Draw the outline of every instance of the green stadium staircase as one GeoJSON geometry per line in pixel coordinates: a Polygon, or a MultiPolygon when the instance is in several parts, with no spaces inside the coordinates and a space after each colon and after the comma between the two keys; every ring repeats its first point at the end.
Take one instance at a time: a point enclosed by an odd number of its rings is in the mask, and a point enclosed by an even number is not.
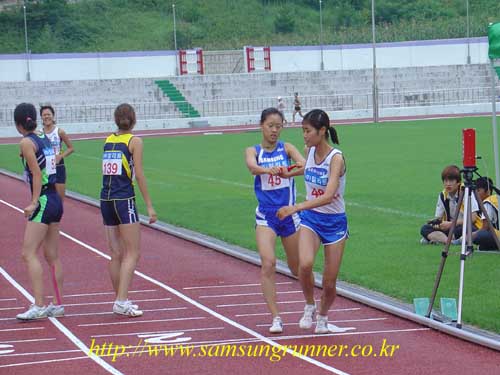
{"type": "Polygon", "coordinates": [[[175,86],[168,80],[155,80],[156,85],[160,88],[164,95],[166,95],[170,100],[182,114],[186,117],[201,117],[198,111],[192,106],[175,86]]]}

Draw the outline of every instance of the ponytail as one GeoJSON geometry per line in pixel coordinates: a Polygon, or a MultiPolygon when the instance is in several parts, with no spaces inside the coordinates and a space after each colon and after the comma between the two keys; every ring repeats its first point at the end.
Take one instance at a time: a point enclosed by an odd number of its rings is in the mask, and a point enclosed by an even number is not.
{"type": "Polygon", "coordinates": [[[333,144],[335,144],[339,145],[339,142],[337,133],[335,128],[330,126],[328,129],[330,136],[331,139],[333,144]]]}

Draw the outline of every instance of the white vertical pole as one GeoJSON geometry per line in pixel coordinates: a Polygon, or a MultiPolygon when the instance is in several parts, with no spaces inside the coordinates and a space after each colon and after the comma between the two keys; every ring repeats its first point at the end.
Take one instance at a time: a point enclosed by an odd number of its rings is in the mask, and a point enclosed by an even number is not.
{"type": "Polygon", "coordinates": [[[320,49],[321,57],[320,70],[322,71],[324,70],[324,66],[323,47],[323,27],[322,8],[322,0],[319,0],[320,20],[320,49]]]}
{"type": "Polygon", "coordinates": [[[466,24],[467,46],[467,64],[471,64],[470,47],[470,28],[469,9],[469,0],[466,0],[466,24]]]}
{"type": "Polygon", "coordinates": [[[500,174],[499,157],[498,140],[496,108],[496,98],[497,100],[496,93],[496,72],[493,65],[493,61],[490,60],[491,72],[491,85],[492,107],[492,115],[493,145],[494,149],[495,171],[495,185],[500,187],[500,174]]]}
{"type": "Polygon", "coordinates": [[[27,68],[26,77],[27,81],[30,81],[30,75],[29,56],[29,47],[28,42],[27,23],[26,10],[26,6],[23,2],[24,27],[25,35],[25,42],[26,60],[26,64],[27,68]]]}
{"type": "Polygon", "coordinates": [[[174,46],[174,50],[177,51],[177,46],[176,29],[176,17],[175,8],[175,4],[172,4],[173,20],[173,28],[174,46]]]}
{"type": "Polygon", "coordinates": [[[373,88],[372,92],[373,114],[373,120],[376,124],[379,120],[378,111],[378,96],[377,77],[376,54],[376,41],[375,18],[375,0],[371,0],[371,4],[372,32],[372,40],[373,62],[373,88]]]}

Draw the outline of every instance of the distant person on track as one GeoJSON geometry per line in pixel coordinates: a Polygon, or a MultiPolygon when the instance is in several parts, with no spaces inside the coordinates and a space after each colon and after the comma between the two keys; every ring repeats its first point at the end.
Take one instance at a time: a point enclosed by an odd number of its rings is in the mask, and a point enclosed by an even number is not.
{"type": "Polygon", "coordinates": [[[55,152],[56,158],[56,189],[63,200],[65,196],[66,170],[64,160],[69,155],[74,152],[74,148],[70,139],[64,130],[57,126],[55,120],[55,112],[52,106],[48,105],[43,105],[40,109],[40,114],[43,124],[43,130],[45,134],[49,139],[55,152]],[[62,143],[66,144],[66,149],[63,151],[62,143]]]}
{"type": "MultiPolygon", "coordinates": [[[[476,189],[478,196],[482,201],[485,209],[492,224],[496,234],[500,239],[498,207],[498,194],[500,194],[500,190],[495,187],[491,179],[487,177],[481,177],[476,180],[476,189]],[[497,193],[493,195],[493,191],[497,193]]],[[[473,243],[479,245],[479,250],[498,250],[495,240],[489,230],[489,225],[484,214],[481,214],[482,225],[481,229],[472,235],[473,243]]]]}
{"type": "Polygon", "coordinates": [[[128,299],[128,292],[140,254],[140,227],[139,218],[136,206],[133,182],[135,177],[147,208],[150,223],[154,223],[157,219],[157,215],[153,207],[148,191],[143,169],[143,140],[131,133],[136,123],[136,116],[133,107],[128,104],[121,104],[115,109],[114,119],[119,130],[106,138],[102,160],[102,166],[103,180],[101,194],[101,210],[107,241],[111,254],[111,259],[109,265],[109,271],[116,298],[113,307],[114,313],[131,317],[143,316],[143,312],[128,299]]]}
{"type": "Polygon", "coordinates": [[[276,286],[275,282],[276,260],[275,250],[276,238],[280,237],[287,256],[288,266],[292,273],[297,276],[298,266],[298,231],[300,220],[298,215],[293,215],[283,220],[279,220],[276,216],[277,210],[281,207],[295,203],[296,191],[293,176],[302,174],[305,161],[299,151],[291,144],[279,140],[284,121],[282,113],[277,108],[269,108],[262,111],[260,123],[262,134],[261,143],[247,148],[245,152],[246,164],[249,170],[254,177],[254,188],[258,204],[256,211],[256,241],[261,260],[261,282],[263,294],[273,318],[271,326],[268,330],[272,333],[281,333],[283,329],[283,323],[280,317],[276,299],[276,286]],[[296,169],[289,172],[291,161],[295,161],[296,169]]]}
{"type": "MultiPolygon", "coordinates": [[[[463,215],[464,204],[462,203],[461,207],[457,207],[461,185],[461,179],[460,170],[456,165],[451,165],[444,168],[441,174],[441,179],[443,183],[443,191],[439,193],[436,206],[434,218],[430,220],[422,226],[420,232],[422,237],[420,241],[421,244],[445,244],[447,240],[448,234],[451,228],[453,219],[458,215],[456,226],[453,232],[452,244],[458,244],[462,235],[463,215]]],[[[479,209],[476,199],[472,195],[471,202],[473,230],[474,232],[482,225],[478,215],[479,209]]]]}
{"type": "Polygon", "coordinates": [[[281,113],[283,117],[283,121],[286,126],[287,122],[285,114],[286,109],[286,105],[282,97],[280,95],[277,99],[278,101],[277,108],[281,113]]]}
{"type": "Polygon", "coordinates": [[[295,117],[297,113],[303,118],[305,118],[304,117],[301,111],[301,100],[300,100],[298,92],[295,92],[294,95],[294,108],[292,116],[292,124],[295,124],[295,117]]]}
{"type": "Polygon", "coordinates": [[[30,204],[24,208],[24,215],[29,219],[25,229],[22,250],[22,257],[27,266],[33,289],[34,302],[26,312],[17,315],[17,319],[24,320],[32,320],[48,317],[64,316],[64,308],[61,303],[61,296],[63,280],[62,266],[58,254],[59,225],[63,212],[62,201],[55,188],[56,176],[56,157],[49,139],[43,134],[35,134],[37,114],[35,107],[31,104],[23,103],[15,107],[14,118],[17,130],[23,137],[20,143],[20,154],[24,167],[25,177],[30,186],[32,197],[30,204]],[[37,251],[43,242],[44,256],[53,274],[54,300],[47,307],[44,303],[43,268],[37,255],[37,251]]]}
{"type": "Polygon", "coordinates": [[[313,270],[314,260],[322,243],[324,248],[323,290],[314,333],[319,334],[325,334],[329,332],[328,321],[328,312],[336,297],[336,282],[348,233],[347,218],[345,212],[344,194],[346,175],[346,167],[344,157],[342,152],[328,143],[328,135],[334,145],[339,143],[336,130],[331,126],[328,114],[318,108],[307,113],[302,122],[303,135],[306,146],[305,153],[307,157],[304,173],[307,194],[306,201],[296,204],[283,207],[277,213],[279,219],[284,219],[301,211],[301,226],[299,236],[299,279],[302,287],[306,302],[303,315],[299,322],[300,329],[311,329],[313,322],[313,317],[316,311],[314,296],[313,270]]]}

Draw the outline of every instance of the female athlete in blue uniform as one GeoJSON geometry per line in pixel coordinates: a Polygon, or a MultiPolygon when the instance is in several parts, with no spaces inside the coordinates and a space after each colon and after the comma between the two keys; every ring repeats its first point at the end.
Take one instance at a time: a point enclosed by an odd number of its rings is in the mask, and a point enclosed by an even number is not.
{"type": "Polygon", "coordinates": [[[293,176],[303,173],[304,159],[298,150],[292,145],[279,140],[284,121],[282,113],[277,108],[268,108],[262,112],[261,119],[262,140],[260,144],[246,148],[246,164],[251,173],[255,176],[254,188],[258,203],[256,211],[256,238],[257,246],[261,259],[261,283],[264,296],[273,317],[273,321],[270,329],[270,333],[279,333],[283,331],[283,324],[279,315],[276,301],[275,268],[276,263],[275,248],[276,236],[280,237],[286,253],[288,265],[293,274],[297,276],[298,260],[298,230],[300,222],[298,215],[293,215],[283,220],[277,220],[276,213],[280,207],[294,204],[296,195],[293,176]],[[288,170],[291,159],[298,168],[292,172],[288,170]]]}
{"type": "Polygon", "coordinates": [[[305,115],[302,123],[307,159],[304,172],[304,177],[307,193],[307,201],[281,208],[278,212],[278,218],[283,219],[301,211],[301,227],[299,237],[299,276],[306,302],[304,314],[299,323],[300,328],[310,329],[316,308],[313,294],[314,286],[312,277],[314,260],[321,243],[324,247],[323,291],[316,323],[315,333],[321,334],[328,333],[328,311],[333,303],[336,296],[336,281],[341,262],[345,244],[348,234],[347,219],[345,213],[344,195],[346,167],[342,152],[328,144],[328,132],[334,144],[339,144],[338,137],[335,129],[331,127],[329,117],[324,111],[316,109],[311,111],[305,115]]]}
{"type": "Polygon", "coordinates": [[[33,287],[34,303],[26,312],[17,315],[17,319],[24,320],[30,320],[64,315],[64,308],[61,304],[60,297],[63,279],[61,263],[58,256],[59,224],[63,212],[61,200],[55,189],[56,171],[56,159],[50,142],[44,134],[35,134],[37,113],[33,104],[23,103],[15,107],[14,116],[17,131],[23,135],[20,145],[20,152],[25,170],[25,177],[31,188],[32,198],[30,204],[24,208],[24,215],[28,218],[22,248],[22,257],[27,266],[33,287]],[[47,262],[53,271],[54,285],[54,298],[53,303],[46,307],[44,303],[43,282],[43,269],[36,253],[43,242],[44,246],[44,255],[47,262]]]}
{"type": "Polygon", "coordinates": [[[40,114],[43,124],[43,131],[51,143],[56,156],[56,189],[63,200],[65,196],[66,170],[64,159],[72,153],[74,152],[73,145],[69,137],[63,129],[57,126],[55,120],[54,121],[55,112],[52,106],[48,105],[43,105],[40,109],[40,114]],[[66,149],[62,150],[62,143],[66,144],[66,149]]]}
{"type": "Polygon", "coordinates": [[[101,194],[101,211],[105,228],[107,241],[111,252],[111,259],[109,265],[110,276],[116,295],[116,300],[113,306],[113,313],[134,317],[140,316],[144,313],[128,300],[128,290],[132,280],[135,268],[140,256],[140,226],[138,213],[136,208],[133,181],[135,177],[147,208],[150,223],[156,222],[157,217],[149,195],[142,165],[143,155],[143,144],[142,139],[132,134],[132,130],[136,123],[136,116],[133,107],[128,104],[121,104],[115,109],[114,116],[118,131],[108,136],[105,142],[102,163],[103,180],[101,194]]]}

